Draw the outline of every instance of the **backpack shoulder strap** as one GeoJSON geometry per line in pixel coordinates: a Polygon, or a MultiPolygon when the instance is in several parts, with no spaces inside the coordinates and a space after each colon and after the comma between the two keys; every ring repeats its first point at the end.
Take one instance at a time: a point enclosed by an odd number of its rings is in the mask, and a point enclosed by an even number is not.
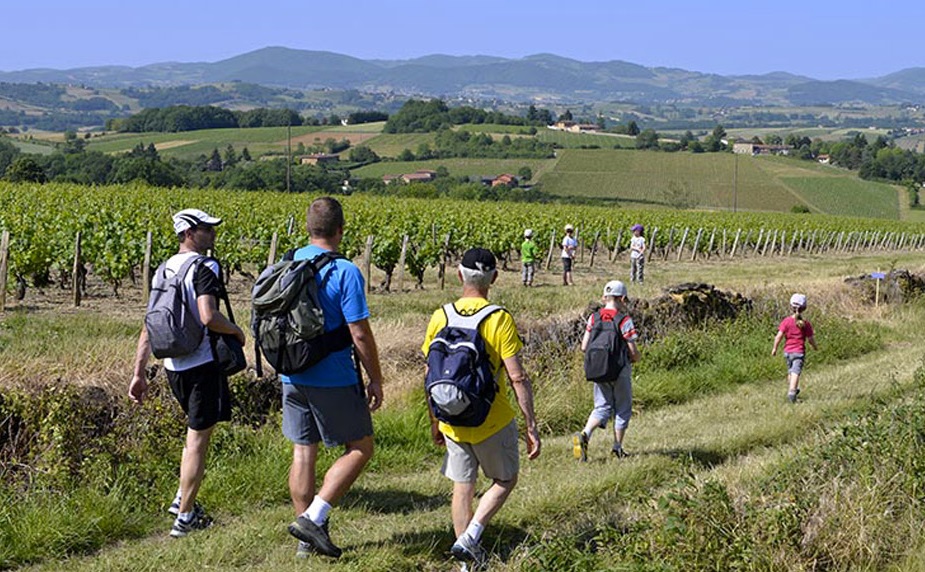
{"type": "Polygon", "coordinates": [[[503,310],[502,306],[491,304],[487,305],[480,309],[474,314],[470,316],[464,316],[458,313],[453,303],[444,305],[444,311],[447,317],[447,327],[459,327],[469,329],[478,329],[479,325],[490,315],[496,311],[503,310]]]}
{"type": "Polygon", "coordinates": [[[196,256],[191,257],[186,261],[182,264],[177,273],[181,280],[184,279],[191,268],[198,264],[206,258],[205,256],[197,254],[196,256]]]}

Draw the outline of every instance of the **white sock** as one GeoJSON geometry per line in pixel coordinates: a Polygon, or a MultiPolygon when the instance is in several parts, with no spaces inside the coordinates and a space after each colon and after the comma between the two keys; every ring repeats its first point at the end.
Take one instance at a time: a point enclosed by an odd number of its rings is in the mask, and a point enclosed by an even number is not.
{"type": "Polygon", "coordinates": [[[187,523],[191,521],[192,521],[194,512],[188,512],[182,513],[183,512],[179,513],[177,519],[187,523]]]}
{"type": "Polygon", "coordinates": [[[473,519],[469,524],[464,534],[470,538],[473,542],[478,543],[484,529],[483,525],[473,519]]]}
{"type": "Polygon", "coordinates": [[[597,426],[591,426],[589,425],[591,424],[587,425],[586,426],[582,432],[585,434],[589,442],[595,427],[597,426]]]}
{"type": "Polygon", "coordinates": [[[182,492],[180,488],[178,488],[175,497],[174,502],[179,503],[182,499],[182,492]]]}
{"type": "Polygon", "coordinates": [[[315,525],[322,526],[327,519],[328,514],[332,507],[331,505],[319,496],[317,494],[308,508],[303,515],[310,519],[315,525]]]}

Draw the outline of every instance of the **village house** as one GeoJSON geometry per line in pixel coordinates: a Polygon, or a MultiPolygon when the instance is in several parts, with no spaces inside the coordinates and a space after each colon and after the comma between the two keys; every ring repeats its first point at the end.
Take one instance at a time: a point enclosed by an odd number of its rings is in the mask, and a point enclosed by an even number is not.
{"type": "Polygon", "coordinates": [[[490,185],[491,187],[502,186],[513,188],[518,186],[518,180],[515,176],[508,174],[502,174],[491,180],[490,185]]]}
{"type": "Polygon", "coordinates": [[[422,169],[408,174],[391,174],[385,175],[381,178],[385,184],[389,184],[394,181],[399,179],[406,183],[419,182],[430,182],[437,178],[437,174],[435,171],[422,169]]]}

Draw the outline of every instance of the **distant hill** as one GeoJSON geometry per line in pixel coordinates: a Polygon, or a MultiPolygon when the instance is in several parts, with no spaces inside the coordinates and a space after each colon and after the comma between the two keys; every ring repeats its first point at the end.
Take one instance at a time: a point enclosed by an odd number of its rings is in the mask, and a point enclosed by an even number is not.
{"type": "Polygon", "coordinates": [[[0,72],[0,82],[75,84],[99,88],[194,85],[238,81],[276,87],[303,89],[330,88],[429,96],[555,102],[623,101],[643,104],[670,103],[685,105],[792,105],[853,103],[874,105],[925,102],[925,68],[913,68],[878,78],[825,82],[784,72],[755,75],[724,76],[666,67],[651,68],[625,61],[583,62],[551,54],[538,54],[516,59],[482,55],[470,56],[430,55],[408,60],[366,60],[331,52],[268,47],[212,63],[157,63],[141,67],[104,66],[64,70],[40,69],[0,72]]]}

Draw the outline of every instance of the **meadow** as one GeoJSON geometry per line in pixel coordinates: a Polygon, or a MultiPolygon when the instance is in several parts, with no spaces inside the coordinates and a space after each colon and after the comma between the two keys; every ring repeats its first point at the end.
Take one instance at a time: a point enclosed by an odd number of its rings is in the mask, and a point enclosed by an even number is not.
{"type": "MultiPolygon", "coordinates": [[[[925,307],[918,302],[875,308],[841,279],[885,263],[883,255],[693,262],[651,261],[645,284],[630,286],[633,299],[654,301],[665,285],[702,280],[751,298],[753,310],[733,322],[706,321],[692,328],[678,328],[643,346],[643,360],[634,375],[635,409],[627,441],[630,459],[609,460],[606,431],[595,436],[587,465],[571,457],[570,436],[591,408],[590,387],[583,379],[573,331],[585,306],[599,297],[601,284],[626,272],[626,261],[577,266],[575,288],[560,288],[556,270],[540,272],[536,289],[523,289],[515,272],[502,272],[491,298],[509,307],[526,339],[525,362],[534,379],[544,453],[534,462],[523,461],[520,485],[485,533],[493,570],[707,570],[913,569],[921,557],[921,507],[917,499],[925,453],[914,429],[925,416],[919,404],[925,381],[917,333],[925,323],[925,307]],[[793,289],[808,293],[821,351],[809,355],[802,403],[786,403],[782,360],[767,355],[775,326],[793,289]]],[[[174,491],[182,422],[160,376],[155,382],[156,397],[142,408],[131,407],[122,396],[143,311],[140,289],[127,286],[117,303],[98,285],[81,308],[67,308],[66,294],[50,290],[8,310],[0,320],[0,371],[4,372],[1,408],[43,428],[20,465],[5,464],[0,510],[0,566],[33,570],[159,570],[172,567],[233,570],[450,570],[449,484],[438,473],[441,451],[430,444],[419,386],[423,363],[418,349],[429,312],[458,295],[458,286],[370,296],[370,305],[386,378],[386,406],[376,416],[377,458],[332,515],[332,535],[346,550],[340,561],[294,559],[295,543],[284,530],[291,517],[285,484],[290,452],[274,408],[260,414],[256,398],[274,387],[245,375],[234,381],[238,422],[220,426],[200,497],[218,521],[214,528],[178,542],[166,537],[171,518],[163,512],[174,491]],[[93,431],[92,387],[110,395],[114,425],[101,436],[93,431]],[[24,394],[46,387],[25,410],[24,394]]],[[[236,315],[246,315],[250,278],[235,274],[230,287],[236,315]]],[[[888,262],[920,273],[925,271],[918,254],[892,253],[888,262]]],[[[337,451],[323,453],[320,465],[330,464],[337,451]]]]}

